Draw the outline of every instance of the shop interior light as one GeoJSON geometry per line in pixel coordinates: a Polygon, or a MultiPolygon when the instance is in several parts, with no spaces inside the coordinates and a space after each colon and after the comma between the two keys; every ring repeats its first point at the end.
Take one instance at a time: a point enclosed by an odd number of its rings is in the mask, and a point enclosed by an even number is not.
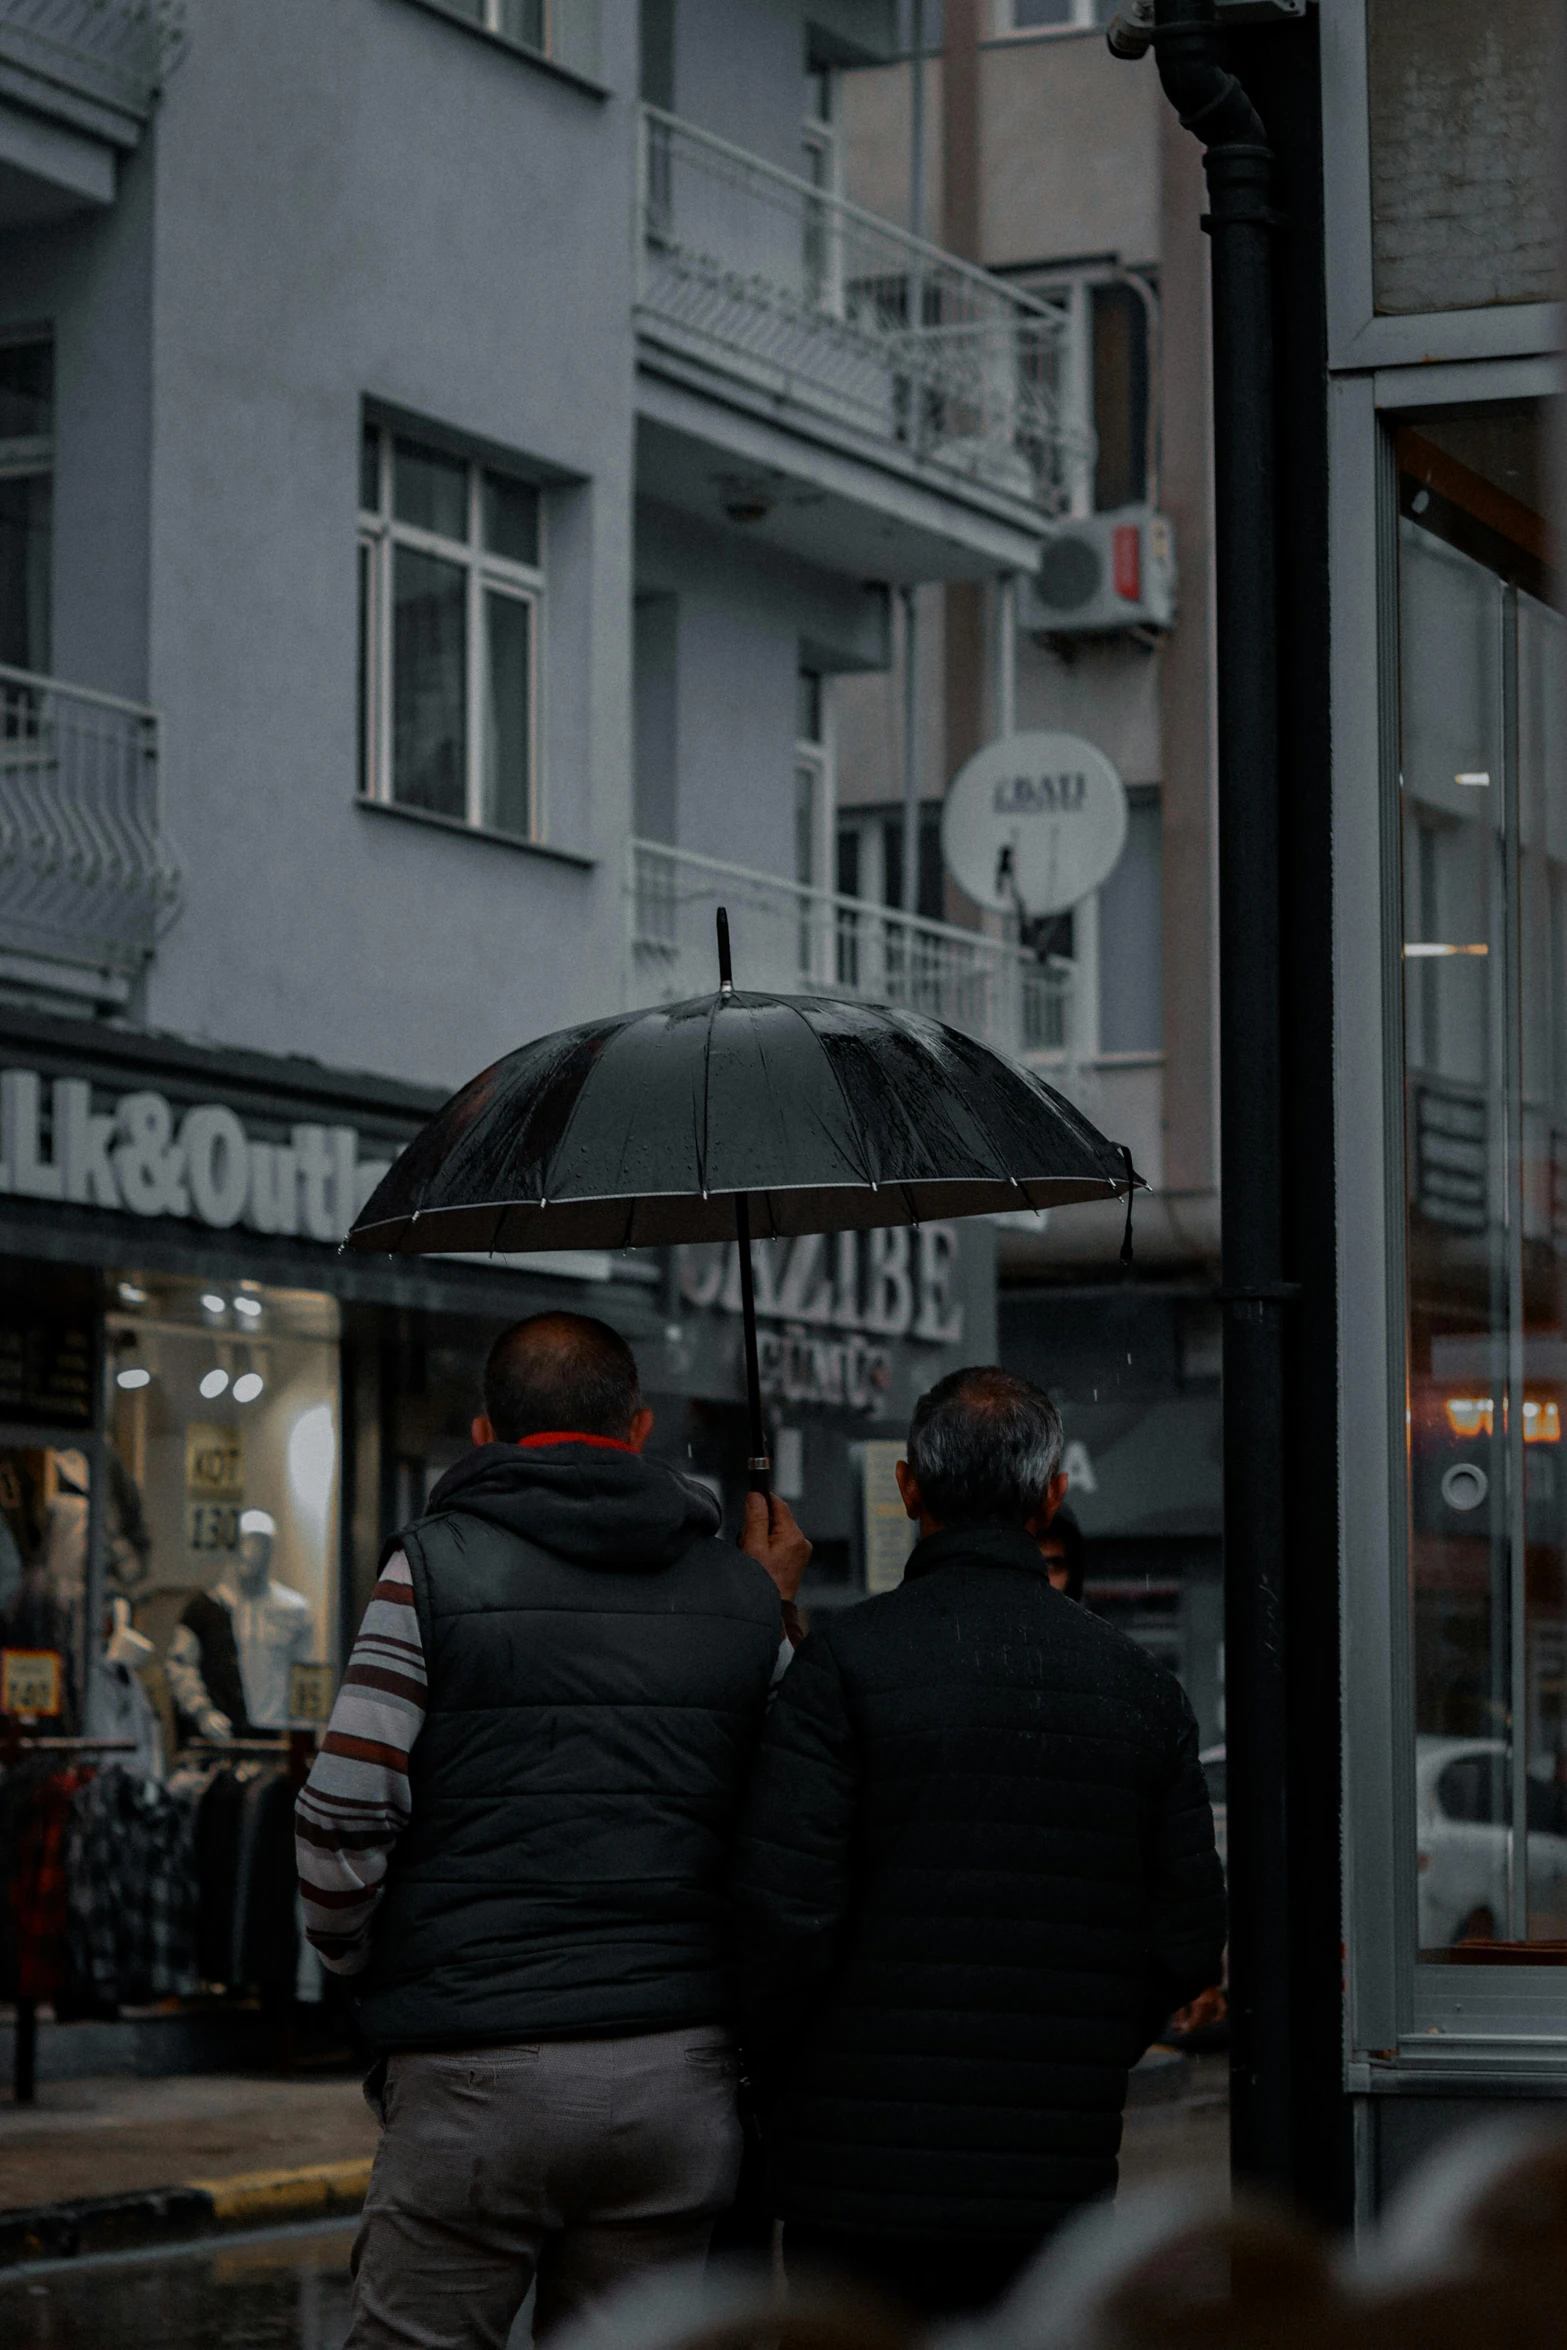
{"type": "Polygon", "coordinates": [[[261,1316],[263,1309],[259,1299],[243,1294],[234,1296],[232,1303],[235,1311],[248,1319],[254,1320],[261,1316]]]}
{"type": "MultiPolygon", "coordinates": [[[[1488,1397],[1448,1397],[1445,1402],[1446,1418],[1455,1435],[1466,1438],[1492,1434],[1494,1422],[1493,1398],[1488,1397]]],[[[1560,1407],[1557,1401],[1526,1399],[1522,1406],[1523,1439],[1525,1443],[1559,1443],[1561,1439],[1560,1407]]]]}
{"type": "Polygon", "coordinates": [[[227,1301],[217,1292],[203,1293],[200,1301],[202,1306],[209,1314],[222,1315],[227,1309],[227,1301]]]}
{"type": "Polygon", "coordinates": [[[152,1374],[145,1366],[127,1366],[116,1373],[116,1384],[123,1390],[134,1391],[150,1384],[152,1374]]]}
{"type": "Polygon", "coordinates": [[[1429,942],[1405,942],[1402,951],[1406,959],[1445,958],[1458,956],[1487,957],[1488,943],[1463,943],[1429,942]]]}
{"type": "Polygon", "coordinates": [[[265,1384],[261,1375],[253,1370],[242,1374],[234,1381],[232,1392],[234,1400],[241,1404],[246,1404],[260,1396],[265,1384]]]}
{"type": "Polygon", "coordinates": [[[116,1287],[120,1302],[128,1307],[139,1307],[147,1304],[148,1294],[146,1290],[133,1282],[121,1280],[116,1287]]]}
{"type": "Polygon", "coordinates": [[[221,1367],[214,1367],[203,1376],[199,1383],[199,1392],[204,1399],[212,1400],[223,1394],[229,1383],[229,1373],[221,1367]]]}

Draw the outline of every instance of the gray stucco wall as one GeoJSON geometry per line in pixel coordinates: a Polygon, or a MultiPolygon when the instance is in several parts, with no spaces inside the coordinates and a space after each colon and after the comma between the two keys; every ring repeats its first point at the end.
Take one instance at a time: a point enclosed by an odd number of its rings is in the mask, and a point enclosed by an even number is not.
{"type": "Polygon", "coordinates": [[[881,665],[887,658],[886,591],[824,573],[771,551],[738,547],[734,537],[646,499],[637,506],[637,589],[674,597],[679,620],[660,640],[676,658],[674,839],[685,848],[763,871],[794,877],[793,758],[797,678],[801,664],[832,670],[881,665]]]}
{"type": "MultiPolygon", "coordinates": [[[[204,1],[156,123],[150,697],[169,713],[165,805],[187,874],[186,909],[161,948],[147,999],[152,1021],[183,1031],[446,1083],[524,1036],[617,1000],[622,840],[629,814],[630,125],[625,97],[604,103],[401,0],[204,1]],[[355,806],[355,529],[358,423],[366,395],[582,477],[585,488],[551,494],[545,781],[551,835],[602,862],[593,872],[355,806]]],[[[607,11],[604,67],[612,88],[634,88],[631,12],[607,11]]]]}

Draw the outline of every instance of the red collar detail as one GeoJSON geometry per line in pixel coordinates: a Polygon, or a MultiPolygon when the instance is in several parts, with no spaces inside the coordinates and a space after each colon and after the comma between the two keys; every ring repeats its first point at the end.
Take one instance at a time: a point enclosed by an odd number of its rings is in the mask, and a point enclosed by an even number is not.
{"type": "Polygon", "coordinates": [[[546,1431],[517,1440],[519,1449],[532,1449],[549,1446],[572,1444],[630,1452],[634,1449],[630,1443],[599,1434],[573,1431],[546,1431]]]}

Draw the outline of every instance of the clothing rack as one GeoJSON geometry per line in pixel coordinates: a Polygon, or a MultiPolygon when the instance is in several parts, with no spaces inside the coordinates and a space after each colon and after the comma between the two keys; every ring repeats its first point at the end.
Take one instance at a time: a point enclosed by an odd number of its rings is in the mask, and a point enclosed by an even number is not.
{"type": "MultiPolygon", "coordinates": [[[[8,1725],[0,1733],[0,1761],[12,1762],[21,1754],[40,1752],[86,1758],[137,1751],[133,1740],[23,1733],[8,1725]]],[[[24,2105],[35,2102],[37,2026],[37,2000],[32,1997],[17,1997],[13,2053],[13,2096],[15,2104],[24,2105]]]]}

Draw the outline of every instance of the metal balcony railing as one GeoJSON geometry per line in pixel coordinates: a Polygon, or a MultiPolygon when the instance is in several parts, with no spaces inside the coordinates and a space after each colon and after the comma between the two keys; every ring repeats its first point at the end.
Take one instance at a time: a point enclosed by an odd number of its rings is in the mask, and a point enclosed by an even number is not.
{"type": "Polygon", "coordinates": [[[183,46],[186,35],[186,0],[0,0],[0,66],[23,75],[30,99],[45,98],[50,89],[129,118],[133,125],[145,120],[159,88],[183,46]]]}
{"type": "Polygon", "coordinates": [[[1057,512],[1070,479],[1092,455],[1092,439],[1069,425],[1058,392],[1061,348],[1070,328],[1064,311],[913,237],[882,218],[653,107],[642,108],[639,223],[639,322],[643,333],[676,351],[924,461],[1057,512]]]}
{"type": "Polygon", "coordinates": [[[125,982],[139,973],[179,903],[180,876],[160,823],[157,715],[144,707],[0,665],[0,953],[93,970],[125,982]]]}
{"type": "Polygon", "coordinates": [[[1003,940],[774,877],[658,843],[632,840],[628,880],[631,994],[637,1002],[670,1002],[707,992],[715,985],[714,912],[720,903],[729,908],[740,987],[770,992],[810,993],[905,1007],[940,1019],[1016,1056],[1069,1069],[1075,1065],[1075,970],[1065,959],[1039,963],[1003,940]]]}

